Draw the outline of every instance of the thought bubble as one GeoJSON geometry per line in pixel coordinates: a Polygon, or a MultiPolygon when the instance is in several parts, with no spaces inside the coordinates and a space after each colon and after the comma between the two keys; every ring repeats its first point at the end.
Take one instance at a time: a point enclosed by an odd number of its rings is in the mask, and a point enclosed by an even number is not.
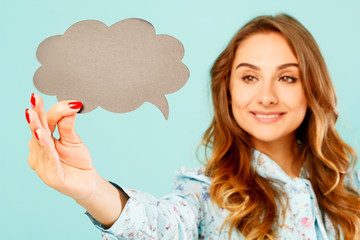
{"type": "Polygon", "coordinates": [[[34,74],[34,84],[39,91],[45,94],[57,96],[58,101],[74,99],[83,102],[83,113],[92,111],[99,106],[109,111],[117,113],[123,113],[135,110],[145,102],[150,102],[159,108],[168,120],[169,108],[165,94],[170,94],[180,89],[187,81],[189,77],[189,70],[181,61],[184,55],[184,48],[180,41],[169,35],[157,35],[152,24],[142,19],[131,18],[117,22],[109,27],[100,21],[92,20],[86,20],[74,24],[62,35],[51,36],[40,43],[36,55],[41,65],[34,74]]]}

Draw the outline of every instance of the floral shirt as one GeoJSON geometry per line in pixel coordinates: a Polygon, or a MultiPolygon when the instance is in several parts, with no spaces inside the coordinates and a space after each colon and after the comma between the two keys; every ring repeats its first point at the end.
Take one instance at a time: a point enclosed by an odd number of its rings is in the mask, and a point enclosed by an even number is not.
{"type": "MultiPolygon", "coordinates": [[[[131,189],[122,189],[128,194],[129,198],[120,216],[110,228],[106,229],[87,212],[86,213],[94,224],[100,230],[104,240],[117,239],[143,240],[148,239],[187,239],[204,239],[209,240],[228,239],[228,226],[220,230],[221,225],[228,214],[227,210],[221,208],[212,202],[209,195],[209,186],[212,178],[205,176],[202,168],[192,169],[180,168],[177,172],[173,192],[159,199],[149,194],[131,189]]],[[[335,232],[330,220],[325,214],[325,222],[322,221],[322,216],[313,190],[310,182],[301,176],[293,179],[286,174],[276,163],[267,156],[257,150],[254,150],[252,164],[257,173],[262,176],[280,183],[288,197],[288,205],[280,226],[274,227],[275,239],[290,240],[306,240],[310,239],[329,240],[335,240],[335,232]]],[[[360,193],[360,170],[346,180],[360,193]]],[[[240,239],[246,239],[235,227],[232,231],[231,240],[240,239]]],[[[121,188],[113,183],[116,187],[121,188]]]]}

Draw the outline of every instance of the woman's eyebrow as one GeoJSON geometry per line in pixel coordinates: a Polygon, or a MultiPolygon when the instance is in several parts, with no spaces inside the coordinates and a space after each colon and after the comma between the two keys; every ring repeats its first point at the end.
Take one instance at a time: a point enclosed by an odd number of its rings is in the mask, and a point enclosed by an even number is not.
{"type": "MultiPolygon", "coordinates": [[[[251,68],[255,70],[260,70],[260,67],[254,65],[249,63],[239,63],[241,64],[237,65],[236,69],[240,67],[247,67],[251,68]]],[[[298,67],[298,64],[296,63],[284,63],[286,64],[279,65],[277,68],[277,70],[281,70],[289,67],[298,67]]]]}

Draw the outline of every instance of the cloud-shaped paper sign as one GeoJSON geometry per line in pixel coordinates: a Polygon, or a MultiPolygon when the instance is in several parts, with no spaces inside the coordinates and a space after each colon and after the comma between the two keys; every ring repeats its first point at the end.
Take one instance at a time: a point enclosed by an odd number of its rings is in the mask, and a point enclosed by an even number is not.
{"type": "Polygon", "coordinates": [[[76,23],[67,30],[64,35],[56,35],[43,40],[37,50],[37,57],[41,65],[34,75],[34,83],[37,89],[45,94],[57,96],[58,101],[74,99],[85,103],[81,112],[90,112],[99,106],[109,111],[119,113],[129,112],[138,108],[145,102],[150,102],[159,108],[167,120],[169,112],[168,103],[164,95],[177,91],[186,83],[189,77],[189,70],[181,61],[184,55],[184,48],[180,41],[168,35],[156,35],[154,27],[146,20],[132,18],[120,21],[108,27],[104,23],[94,20],[87,20],[76,23]]]}

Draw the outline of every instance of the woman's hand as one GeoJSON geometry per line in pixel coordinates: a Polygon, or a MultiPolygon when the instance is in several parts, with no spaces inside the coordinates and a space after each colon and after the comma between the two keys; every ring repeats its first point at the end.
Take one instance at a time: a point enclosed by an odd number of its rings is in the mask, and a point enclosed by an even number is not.
{"type": "Polygon", "coordinates": [[[90,154],[87,148],[76,133],[74,128],[76,115],[83,105],[79,102],[71,101],[64,101],[56,103],[45,115],[43,101],[40,96],[33,94],[31,98],[31,102],[32,108],[26,110],[26,117],[29,123],[30,130],[33,134],[30,140],[29,145],[30,153],[28,159],[28,164],[47,185],[68,196],[73,198],[77,201],[81,201],[85,199],[90,199],[96,188],[96,180],[97,174],[93,166],[90,154]],[[56,140],[52,135],[57,125],[60,137],[56,140]]]}
{"type": "Polygon", "coordinates": [[[33,94],[31,98],[31,102],[32,108],[26,110],[26,117],[33,135],[29,143],[29,147],[30,153],[28,159],[29,165],[46,184],[55,189],[61,193],[73,198],[78,204],[82,206],[97,220],[106,227],[109,227],[116,221],[129,198],[123,191],[119,190],[99,175],[94,169],[89,151],[76,133],[74,128],[76,115],[83,105],[79,102],[71,101],[64,101],[56,103],[45,115],[43,101],[40,96],[33,94]],[[56,140],[52,135],[57,125],[60,137],[56,140]]]}

